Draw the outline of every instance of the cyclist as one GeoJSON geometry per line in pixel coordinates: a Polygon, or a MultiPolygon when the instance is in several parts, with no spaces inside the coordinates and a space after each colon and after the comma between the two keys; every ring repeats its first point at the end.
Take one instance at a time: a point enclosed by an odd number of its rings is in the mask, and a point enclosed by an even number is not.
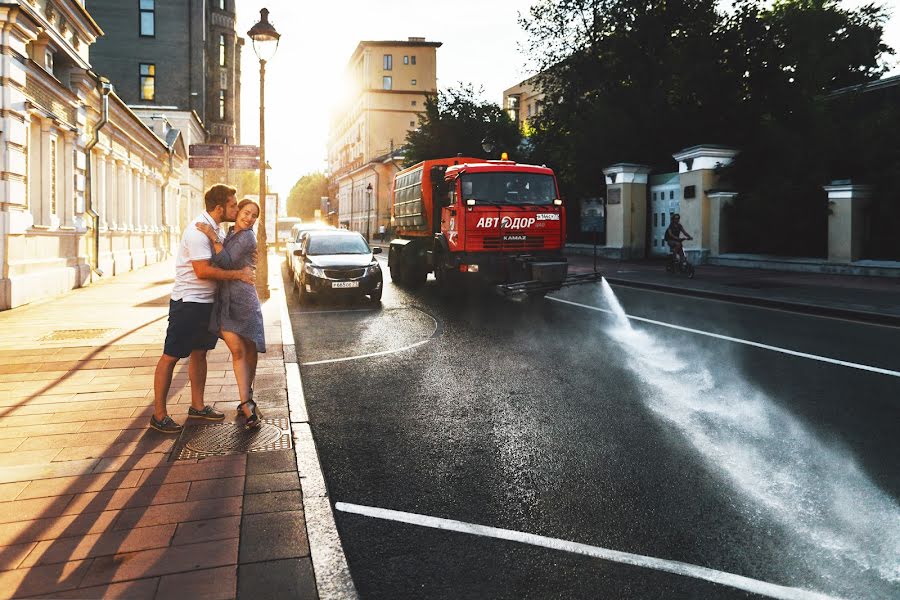
{"type": "Polygon", "coordinates": [[[687,260],[683,249],[682,242],[686,240],[691,240],[693,239],[686,231],[680,222],[680,214],[674,213],[671,217],[670,223],[665,232],[664,238],[673,254],[679,262],[683,263],[687,260]]]}

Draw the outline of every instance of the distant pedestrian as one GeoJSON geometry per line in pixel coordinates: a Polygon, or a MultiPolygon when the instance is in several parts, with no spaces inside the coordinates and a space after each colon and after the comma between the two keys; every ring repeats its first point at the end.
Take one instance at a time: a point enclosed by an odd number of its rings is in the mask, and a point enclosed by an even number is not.
{"type": "MultiPolygon", "coordinates": [[[[243,410],[247,428],[255,428],[261,424],[261,415],[253,398],[253,388],[259,352],[266,353],[264,326],[259,299],[255,286],[242,281],[221,281],[219,286],[209,324],[209,331],[223,338],[232,355],[233,368],[241,402],[237,410],[243,410]]],[[[230,270],[256,266],[257,242],[253,228],[260,214],[260,207],[254,200],[244,199],[237,206],[238,210],[234,225],[223,242],[218,237],[218,232],[207,223],[197,223],[196,227],[208,237],[214,248],[213,265],[230,270]]]]}
{"type": "Polygon", "coordinates": [[[237,212],[236,190],[229,186],[217,183],[205,193],[205,210],[184,231],[176,258],[176,276],[169,307],[169,320],[163,353],[158,362],[154,378],[154,412],[150,420],[150,427],[165,433],[179,433],[183,428],[168,415],[166,404],[175,366],[180,358],[189,357],[189,376],[191,387],[191,406],[187,416],[216,421],[224,419],[224,414],[203,403],[207,371],[207,352],[215,347],[218,337],[207,331],[217,288],[216,280],[238,280],[254,283],[255,271],[249,267],[238,270],[225,270],[212,265],[213,248],[205,235],[196,228],[195,223],[204,222],[219,231],[220,222],[234,220],[237,212]]]}
{"type": "Polygon", "coordinates": [[[379,240],[382,244],[385,240],[385,236],[386,230],[385,225],[381,224],[378,229],[379,236],[379,240]]]}

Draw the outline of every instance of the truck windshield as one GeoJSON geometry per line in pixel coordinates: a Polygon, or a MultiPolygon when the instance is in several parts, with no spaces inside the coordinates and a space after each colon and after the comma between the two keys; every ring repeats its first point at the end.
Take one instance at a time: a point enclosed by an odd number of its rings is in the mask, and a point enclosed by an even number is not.
{"type": "Polygon", "coordinates": [[[495,173],[470,173],[461,175],[461,188],[462,200],[473,199],[479,201],[500,204],[525,204],[550,205],[556,197],[556,193],[553,176],[548,175],[518,172],[497,172],[495,173]]]}

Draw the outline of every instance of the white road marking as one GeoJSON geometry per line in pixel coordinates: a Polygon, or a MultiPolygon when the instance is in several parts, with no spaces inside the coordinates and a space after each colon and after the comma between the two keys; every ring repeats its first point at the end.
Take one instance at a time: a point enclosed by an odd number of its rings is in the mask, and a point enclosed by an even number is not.
{"type": "Polygon", "coordinates": [[[426,527],[506,540],[603,559],[608,561],[642,567],[707,581],[776,599],[791,600],[830,600],[834,598],[817,592],[775,584],[687,563],[633,554],[545,536],[411,513],[340,502],[336,502],[335,509],[339,511],[426,527]]]}
{"type": "Polygon", "coordinates": [[[306,362],[302,363],[302,366],[307,366],[348,361],[357,360],[379,356],[401,352],[427,343],[431,340],[429,338],[401,348],[365,354],[340,358],[306,362]]]}
{"type": "MultiPolygon", "coordinates": [[[[677,325],[651,319],[630,315],[626,315],[628,319],[639,321],[705,336],[755,347],[794,356],[861,370],[900,378],[900,371],[896,371],[832,358],[793,350],[785,348],[742,339],[677,325]]],[[[615,314],[610,310],[549,296],[546,298],[553,301],[608,314],[615,314]]]]}
{"type": "MultiPolygon", "coordinates": [[[[402,352],[422,345],[427,343],[431,340],[438,329],[438,322],[433,316],[422,310],[412,306],[411,308],[431,318],[434,323],[434,329],[427,339],[399,348],[360,355],[331,359],[320,360],[301,363],[301,366],[309,366],[358,360],[402,352]]],[[[335,312],[344,312],[342,311],[332,311],[335,312]]]]}

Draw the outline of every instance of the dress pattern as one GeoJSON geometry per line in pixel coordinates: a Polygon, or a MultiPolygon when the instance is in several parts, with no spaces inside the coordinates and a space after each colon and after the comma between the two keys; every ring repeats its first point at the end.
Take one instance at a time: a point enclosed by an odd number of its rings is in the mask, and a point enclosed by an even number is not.
{"type": "MultiPolygon", "coordinates": [[[[259,299],[255,286],[244,281],[228,280],[219,282],[215,302],[210,320],[209,330],[221,336],[220,330],[232,332],[252,341],[256,344],[257,352],[266,353],[264,325],[259,299]]],[[[257,244],[255,233],[251,230],[242,230],[235,233],[233,227],[226,237],[222,250],[211,259],[211,263],[217,267],[230,270],[239,270],[247,266],[256,267],[253,257],[257,244]]]]}

